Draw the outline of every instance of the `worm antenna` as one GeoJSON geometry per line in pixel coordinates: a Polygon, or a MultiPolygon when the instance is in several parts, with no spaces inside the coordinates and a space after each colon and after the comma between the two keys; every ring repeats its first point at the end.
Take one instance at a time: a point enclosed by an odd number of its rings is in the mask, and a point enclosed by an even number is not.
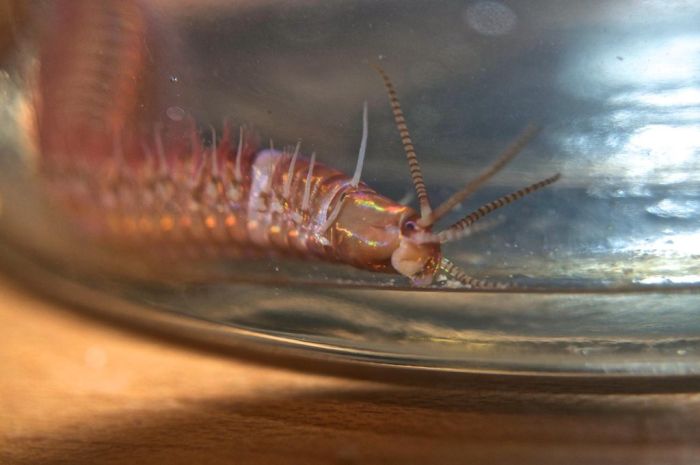
{"type": "Polygon", "coordinates": [[[415,151],[400,103],[393,85],[390,79],[384,70],[377,64],[372,64],[373,68],[379,73],[383,80],[388,94],[396,126],[399,132],[407,159],[412,180],[415,187],[419,202],[421,218],[419,222],[422,225],[430,225],[431,208],[427,191],[420,166],[415,151]]]}
{"type": "Polygon", "coordinates": [[[434,235],[440,243],[450,242],[458,239],[471,233],[470,226],[481,218],[496,210],[540,189],[557,181],[562,176],[558,173],[553,176],[499,198],[482,206],[448,228],[434,235]]]}
{"type": "Polygon", "coordinates": [[[367,144],[368,134],[368,108],[367,101],[365,101],[363,107],[363,123],[362,136],[355,173],[352,179],[351,185],[356,188],[359,184],[363,167],[365,156],[367,144]]]}
{"type": "Polygon", "coordinates": [[[429,224],[433,224],[447,214],[457,205],[462,202],[472,194],[482,185],[497,173],[516,156],[539,131],[537,126],[530,124],[525,129],[499,156],[496,161],[478,176],[472,180],[461,190],[454,194],[431,213],[429,224]]]}
{"type": "Polygon", "coordinates": [[[460,268],[449,260],[443,257],[440,263],[440,269],[451,275],[455,279],[464,285],[472,289],[493,290],[501,290],[510,288],[513,285],[493,281],[474,278],[469,276],[460,268]]]}
{"type": "Polygon", "coordinates": [[[284,185],[283,190],[283,198],[287,200],[289,199],[291,191],[292,180],[293,178],[295,165],[297,160],[300,149],[301,144],[301,140],[298,140],[288,169],[287,178],[284,185]]]}

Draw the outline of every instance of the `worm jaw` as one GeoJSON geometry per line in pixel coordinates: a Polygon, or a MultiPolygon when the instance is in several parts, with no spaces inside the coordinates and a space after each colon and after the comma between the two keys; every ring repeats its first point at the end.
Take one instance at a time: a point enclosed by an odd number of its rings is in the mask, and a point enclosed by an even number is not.
{"type": "Polygon", "coordinates": [[[415,240],[429,232],[429,228],[424,228],[420,226],[418,221],[409,219],[401,224],[401,234],[399,245],[392,254],[391,261],[393,268],[399,273],[409,278],[414,286],[421,287],[427,286],[431,284],[439,266],[441,255],[440,245],[436,242],[422,242],[415,240]]]}

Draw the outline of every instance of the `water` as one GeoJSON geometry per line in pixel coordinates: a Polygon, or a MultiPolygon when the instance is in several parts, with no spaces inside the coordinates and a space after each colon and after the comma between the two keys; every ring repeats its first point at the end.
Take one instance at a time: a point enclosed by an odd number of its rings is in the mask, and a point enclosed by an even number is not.
{"type": "MultiPolygon", "coordinates": [[[[33,4],[6,49],[0,81],[2,169],[0,175],[0,225],[7,264],[22,264],[22,273],[57,295],[96,310],[135,319],[150,315],[184,315],[234,330],[225,337],[257,343],[262,339],[312,358],[320,351],[333,360],[472,371],[531,373],[698,374],[699,366],[700,200],[700,62],[700,7],[680,3],[609,0],[578,5],[546,0],[526,2],[466,1],[416,2],[217,2],[202,2],[104,3],[110,38],[120,37],[119,19],[142,17],[137,34],[149,44],[149,58],[132,107],[119,114],[121,67],[110,62],[119,52],[105,53],[109,76],[92,77],[108,90],[72,90],[78,96],[90,92],[115,105],[105,105],[106,115],[126,116],[135,126],[191,115],[201,127],[221,127],[222,118],[252,124],[278,147],[303,138],[306,154],[315,150],[322,162],[352,173],[360,137],[362,101],[369,101],[370,135],[364,181],[396,200],[411,193],[408,171],[382,83],[368,63],[379,61],[395,80],[434,204],[446,198],[487,165],[531,121],[543,129],[516,160],[449,218],[455,221],[484,202],[560,171],[564,177],[555,185],[503,209],[488,224],[487,230],[445,248],[445,254],[473,275],[519,284],[515,291],[483,293],[451,288],[413,289],[399,276],[374,274],[339,265],[269,258],[256,261],[214,260],[187,263],[175,269],[116,255],[75,236],[71,222],[45,198],[36,169],[42,158],[32,123],[35,72],[47,55],[41,31],[50,31],[55,12],[44,3],[33,4]],[[103,298],[82,298],[80,291],[103,298]]],[[[56,68],[55,82],[71,87],[70,69],[56,68]]],[[[186,334],[193,320],[182,319],[178,331],[186,334]]]]}

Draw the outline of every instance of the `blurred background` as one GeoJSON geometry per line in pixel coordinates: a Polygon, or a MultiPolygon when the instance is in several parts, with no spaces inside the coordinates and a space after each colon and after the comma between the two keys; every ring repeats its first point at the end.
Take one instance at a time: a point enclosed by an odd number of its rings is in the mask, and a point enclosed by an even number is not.
{"type": "Polygon", "coordinates": [[[291,454],[309,463],[461,462],[465,457],[485,463],[557,463],[693,463],[697,454],[697,376],[700,371],[699,267],[700,209],[700,5],[685,1],[599,0],[589,2],[464,0],[222,1],[218,0],[38,1],[0,0],[0,268],[0,363],[6,375],[0,384],[0,462],[23,463],[284,462],[291,454]],[[445,254],[474,276],[516,283],[520,288],[487,294],[447,288],[439,279],[435,287],[416,291],[400,277],[364,272],[345,266],[264,256],[254,261],[213,257],[164,263],[157,254],[125,254],[96,241],[62,195],[96,181],[89,174],[71,178],[72,167],[94,169],[114,153],[114,134],[151,134],[155,124],[178,126],[191,119],[206,147],[225,121],[249,125],[278,148],[302,139],[304,154],[316,151],[321,162],[351,174],[359,145],[363,101],[369,102],[370,132],[364,181],[392,199],[412,198],[409,174],[383,85],[370,63],[381,63],[395,82],[434,203],[445,199],[488,165],[531,122],[542,130],[511,165],[447,218],[453,222],[485,202],[560,171],[564,177],[554,185],[502,210],[485,231],[445,247],[445,254]],[[286,368],[416,384],[424,387],[405,387],[290,372],[286,368]],[[272,362],[278,369],[250,365],[235,358],[272,362]]]}

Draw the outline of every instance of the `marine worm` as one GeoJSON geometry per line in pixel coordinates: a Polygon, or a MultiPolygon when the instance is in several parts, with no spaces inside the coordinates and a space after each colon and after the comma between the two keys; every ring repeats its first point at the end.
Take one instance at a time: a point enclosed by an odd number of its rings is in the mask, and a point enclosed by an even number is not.
{"type": "Polygon", "coordinates": [[[146,140],[114,132],[110,157],[101,157],[99,169],[93,164],[83,168],[76,164],[69,170],[62,169],[53,193],[72,206],[72,215],[94,236],[136,250],[166,245],[171,250],[228,248],[307,259],[313,258],[350,265],[361,269],[404,275],[415,286],[430,286],[440,270],[470,288],[495,288],[509,286],[471,277],[442,255],[441,244],[468,236],[473,224],[490,213],[556,181],[561,175],[555,175],[487,203],[445,229],[436,232],[432,229],[437,222],[507,164],[538,131],[530,125],[488,168],[437,208],[432,208],[422,172],[394,86],[384,70],[374,65],[385,84],[419,203],[418,211],[383,196],[360,180],[368,139],[368,112],[366,102],[363,111],[363,130],[356,170],[352,178],[318,161],[315,153],[307,158],[301,154],[301,142],[283,149],[261,148],[254,132],[244,126],[236,130],[226,122],[220,136],[212,129],[211,146],[204,147],[193,122],[185,123],[185,127],[156,125],[146,140]]]}

